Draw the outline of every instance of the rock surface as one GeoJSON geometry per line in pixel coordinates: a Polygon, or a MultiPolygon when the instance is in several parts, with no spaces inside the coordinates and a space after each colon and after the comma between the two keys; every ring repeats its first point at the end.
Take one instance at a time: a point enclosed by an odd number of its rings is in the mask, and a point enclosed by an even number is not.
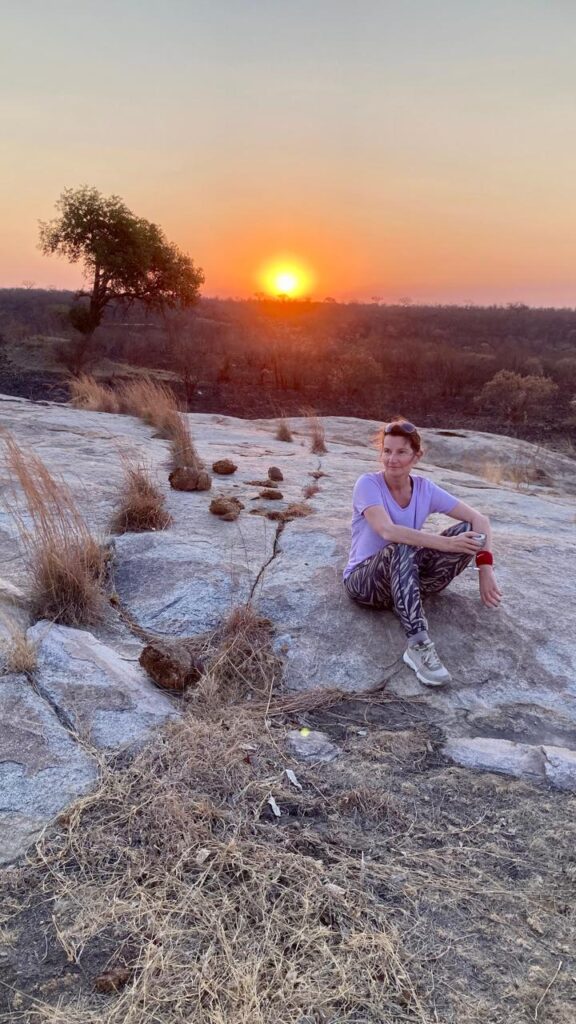
{"type": "Polygon", "coordinates": [[[94,785],[98,775],[96,761],[86,753],[60,721],[48,703],[34,691],[26,677],[10,675],[0,678],[0,863],[10,862],[37,838],[45,824],[76,798],[94,785]]]}
{"type": "MultiPolygon", "coordinates": [[[[284,687],[294,690],[335,686],[353,692],[385,683],[392,694],[424,700],[427,718],[445,732],[447,754],[463,763],[543,780],[576,791],[576,653],[572,639],[576,473],[574,460],[507,437],[463,431],[424,430],[427,455],[417,470],[492,517],[498,578],[504,593],[503,606],[494,613],[479,603],[476,572],[469,570],[426,605],[432,634],[455,682],[443,692],[425,691],[402,661],[403,637],[394,615],[357,608],[348,598],[340,582],[348,551],[351,491],[359,474],[379,468],[372,439],[379,424],[347,418],[324,417],[328,452],[320,458],[310,453],[307,420],[292,418],[293,445],[275,440],[276,421],[247,421],[204,413],[188,416],[195,443],[206,466],[228,457],[239,467],[235,475],[218,478],[219,491],[245,505],[236,522],[222,522],[209,512],[211,493],[176,491],[169,487],[169,445],[132,417],[81,411],[64,406],[0,397],[0,426],[11,430],[20,443],[31,445],[53,473],[64,476],[92,527],[104,538],[123,480],[122,455],[146,461],[162,489],[174,524],[165,532],[123,535],[112,540],[114,598],[139,629],[134,635],[121,621],[103,626],[93,634],[57,629],[44,636],[39,625],[29,635],[40,641],[39,693],[44,693],[51,722],[55,709],[74,731],[107,748],[135,742],[176,711],[170,698],[155,689],[137,664],[145,633],[160,638],[193,636],[215,628],[234,606],[249,600],[274,623],[276,651],[284,658],[284,687]],[[257,495],[272,464],[283,474],[282,497],[271,503],[257,495]],[[313,514],[284,523],[281,513],[290,506],[313,514]],[[303,490],[315,477],[320,487],[311,500],[303,500],[303,490]],[[278,511],[277,522],[266,518],[272,504],[278,511]]],[[[0,552],[3,580],[0,590],[0,610],[25,614],[22,599],[26,578],[18,534],[10,514],[0,511],[0,552]]],[[[429,529],[441,530],[450,522],[439,515],[430,520],[429,529]]],[[[6,488],[5,470],[0,462],[0,488],[6,488]]]]}
{"type": "Polygon", "coordinates": [[[61,717],[76,735],[98,748],[117,749],[141,743],[151,729],[158,727],[177,714],[169,699],[151,685],[144,671],[137,665],[125,661],[112,649],[87,631],[41,621],[28,630],[28,639],[36,646],[38,659],[35,681],[38,690],[59,713],[61,717]]]}

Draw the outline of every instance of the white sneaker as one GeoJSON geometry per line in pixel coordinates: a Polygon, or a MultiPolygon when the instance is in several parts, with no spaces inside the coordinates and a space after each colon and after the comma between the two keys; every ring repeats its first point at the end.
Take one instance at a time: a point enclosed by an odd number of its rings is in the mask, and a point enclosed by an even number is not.
{"type": "Polygon", "coordinates": [[[433,642],[429,641],[408,647],[403,656],[403,661],[414,670],[419,680],[425,685],[433,687],[442,686],[450,682],[452,677],[439,658],[433,642]]]}

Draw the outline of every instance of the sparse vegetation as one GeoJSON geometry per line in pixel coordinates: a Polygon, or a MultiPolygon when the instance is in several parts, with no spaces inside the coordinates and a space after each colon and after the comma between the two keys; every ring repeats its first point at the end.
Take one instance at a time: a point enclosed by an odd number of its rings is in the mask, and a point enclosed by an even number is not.
{"type": "Polygon", "coordinates": [[[310,449],[311,453],[321,455],[327,453],[325,438],[325,429],[314,410],[308,410],[304,413],[307,417],[310,442],[310,449]]]}
{"type": "Polygon", "coordinates": [[[289,422],[283,418],[279,420],[275,436],[277,440],[285,442],[293,442],[293,437],[289,422]]]}
{"type": "Polygon", "coordinates": [[[16,621],[4,613],[0,613],[0,619],[6,628],[7,637],[0,641],[1,657],[4,670],[10,673],[31,675],[37,667],[37,652],[36,645],[27,638],[26,630],[16,621]]]}
{"type": "Polygon", "coordinates": [[[28,567],[31,606],[34,616],[72,625],[91,624],[102,616],[105,604],[102,588],[105,572],[106,561],[103,549],[89,529],[69,489],[64,482],[55,480],[39,457],[21,449],[11,435],[6,433],[1,437],[4,443],[7,463],[12,482],[12,497],[9,501],[10,510],[18,527],[28,567]],[[26,506],[26,512],[21,508],[22,497],[26,506]]]}
{"type": "Polygon", "coordinates": [[[76,408],[112,413],[118,413],[120,409],[120,402],[118,397],[112,389],[97,382],[94,377],[84,374],[77,377],[72,377],[69,383],[71,404],[76,408]]]}
{"type": "Polygon", "coordinates": [[[316,483],[312,483],[305,485],[302,492],[305,499],[309,499],[313,497],[320,491],[320,486],[316,483]]]}
{"type": "Polygon", "coordinates": [[[433,732],[413,721],[418,707],[377,693],[355,696],[326,691],[272,698],[274,663],[268,626],[248,607],[236,613],[212,640],[211,668],[185,700],[188,711],[129,761],[104,766],[101,787],[65,813],[25,864],[3,875],[1,892],[4,924],[10,928],[11,963],[28,965],[0,992],[7,1017],[39,1024],[268,1024],[404,1022],[408,1024],[522,1024],[573,1024],[574,801],[566,794],[536,791],[524,783],[446,766],[437,751],[433,732]],[[285,736],[296,720],[327,731],[346,753],[331,764],[310,765],[294,761],[285,736]]]}
{"type": "Polygon", "coordinates": [[[124,478],[119,507],[112,518],[111,529],[112,533],[139,532],[166,529],[173,522],[166,508],[164,496],[159,488],[151,479],[150,472],[144,465],[126,462],[124,468],[124,478]]]}

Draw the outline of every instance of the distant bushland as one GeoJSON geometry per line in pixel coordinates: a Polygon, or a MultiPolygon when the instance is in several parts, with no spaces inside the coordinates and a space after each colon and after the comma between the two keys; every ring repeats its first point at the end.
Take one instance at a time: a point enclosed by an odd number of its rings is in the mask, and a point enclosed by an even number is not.
{"type": "MultiPolygon", "coordinates": [[[[422,425],[458,426],[511,434],[533,440],[567,444],[576,429],[576,309],[534,309],[521,305],[482,307],[380,305],[355,303],[248,301],[202,299],[194,309],[179,312],[171,318],[147,311],[136,302],[128,312],[110,303],[99,330],[94,373],[106,383],[119,384],[132,370],[160,371],[189,409],[250,417],[299,415],[303,406],[313,407],[319,415],[347,415],[382,420],[401,408],[422,425]]],[[[8,373],[11,390],[27,394],[27,375],[52,374],[51,382],[66,375],[59,367],[54,335],[66,336],[65,312],[73,293],[21,288],[0,290],[0,360],[0,391],[8,373]],[[18,374],[8,372],[15,353],[20,354],[34,336],[34,363],[18,374]],[[51,338],[53,363],[43,368],[38,357],[41,337],[51,338]]]]}

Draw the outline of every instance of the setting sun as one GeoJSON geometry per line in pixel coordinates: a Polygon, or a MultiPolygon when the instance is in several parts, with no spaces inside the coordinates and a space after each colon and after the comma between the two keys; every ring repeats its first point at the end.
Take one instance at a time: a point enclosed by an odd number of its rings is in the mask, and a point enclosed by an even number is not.
{"type": "Polygon", "coordinates": [[[313,283],[313,274],[299,262],[278,260],[265,266],[259,275],[259,280],[265,292],[270,295],[277,296],[284,296],[292,298],[303,297],[310,294],[313,283]]]}

